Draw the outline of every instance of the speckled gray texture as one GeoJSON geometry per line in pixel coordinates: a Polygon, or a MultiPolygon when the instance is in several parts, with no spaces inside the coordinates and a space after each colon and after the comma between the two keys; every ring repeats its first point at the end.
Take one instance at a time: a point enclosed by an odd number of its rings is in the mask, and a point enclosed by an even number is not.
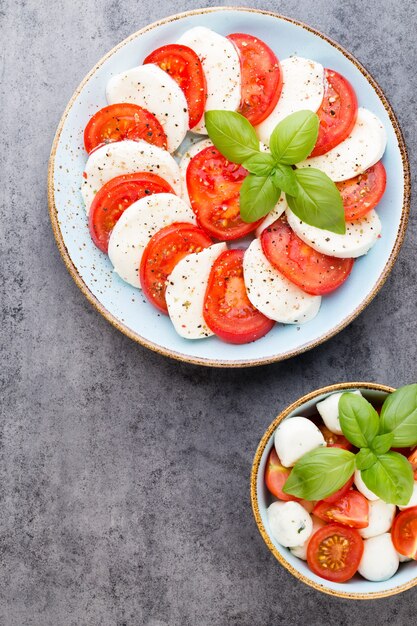
{"type": "MultiPolygon", "coordinates": [[[[305,392],[328,383],[356,379],[398,385],[417,380],[416,307],[416,219],[412,213],[409,231],[399,260],[385,287],[364,313],[340,335],[302,357],[273,366],[239,371],[210,370],[173,362],[139,347],[110,326],[86,301],[66,271],[54,242],[47,213],[46,168],[52,139],[62,111],[81,78],[108,49],[135,30],[160,17],[200,5],[193,1],[75,0],[7,0],[0,3],[1,41],[7,45],[1,58],[0,238],[1,272],[0,380],[2,397],[0,420],[0,625],[5,626],[226,626],[302,626],[400,625],[415,623],[417,590],[367,604],[333,599],[301,585],[275,562],[258,533],[250,510],[248,485],[252,457],[261,434],[279,410],[305,392]]],[[[413,172],[416,165],[416,8],[413,0],[375,0],[325,1],[247,2],[309,22],[349,48],[375,76],[395,108],[407,139],[413,172]]]]}

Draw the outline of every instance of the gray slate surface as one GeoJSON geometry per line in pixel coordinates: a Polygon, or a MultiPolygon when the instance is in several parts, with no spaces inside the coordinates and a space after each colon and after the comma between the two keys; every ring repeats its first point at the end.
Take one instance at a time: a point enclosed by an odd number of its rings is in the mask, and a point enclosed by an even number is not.
{"type": "MultiPolygon", "coordinates": [[[[413,624],[417,610],[416,589],[397,597],[365,604],[333,599],[301,585],[276,563],[258,534],[249,505],[248,482],[252,457],[261,434],[280,409],[303,393],[325,384],[356,379],[400,385],[416,380],[416,218],[413,214],[401,257],[382,292],[356,321],[336,338],[301,357],[273,366],[241,371],[210,370],[173,362],[133,344],[101,318],[82,296],[64,267],[54,242],[47,213],[46,170],[51,142],[63,109],[81,78],[107,50],[141,26],[166,15],[198,6],[200,2],[111,0],[4,0],[0,2],[1,41],[7,45],[1,60],[1,277],[0,378],[2,390],[0,456],[0,624],[6,626],[125,626],[294,625],[325,626],[413,624]]],[[[406,136],[414,172],[416,164],[416,5],[412,0],[382,1],[320,1],[252,2],[240,3],[275,10],[308,22],[348,47],[376,77],[394,106],[406,136]]]]}

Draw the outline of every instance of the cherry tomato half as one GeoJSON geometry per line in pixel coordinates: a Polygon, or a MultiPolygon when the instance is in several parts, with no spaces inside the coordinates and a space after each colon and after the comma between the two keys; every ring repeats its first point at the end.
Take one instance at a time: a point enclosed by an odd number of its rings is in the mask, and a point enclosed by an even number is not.
{"type": "Polygon", "coordinates": [[[354,475],[352,475],[352,477],[337,491],[333,494],[323,499],[323,502],[330,503],[332,504],[336,502],[345,496],[350,490],[353,484],[354,479],[354,475]]]}
{"type": "Polygon", "coordinates": [[[369,505],[367,499],[359,492],[351,490],[334,502],[330,503],[323,500],[319,501],[315,506],[313,510],[313,514],[327,522],[335,522],[347,527],[358,528],[364,528],[368,526],[369,522],[369,505]]]}
{"type": "Polygon", "coordinates": [[[393,544],[396,550],[401,554],[410,558],[417,560],[417,506],[404,510],[399,513],[394,520],[391,532],[393,544]]]}
{"type": "Polygon", "coordinates": [[[281,463],[274,447],[273,447],[269,455],[266,466],[265,475],[265,482],[268,489],[274,496],[283,501],[300,501],[297,497],[284,493],[282,489],[290,473],[291,469],[289,468],[285,468],[281,463]]]}
{"type": "Polygon", "coordinates": [[[415,480],[417,480],[417,446],[411,453],[409,457],[408,456],[408,460],[411,464],[413,469],[414,475],[415,480]]]}
{"type": "Polygon", "coordinates": [[[381,161],[380,161],[360,175],[348,180],[336,183],[342,197],[346,221],[353,221],[361,218],[377,206],[381,199],[385,191],[386,185],[386,171],[381,161]]]}
{"type": "Polygon", "coordinates": [[[339,435],[334,433],[328,429],[325,425],[320,425],[319,428],[325,440],[328,447],[336,447],[347,450],[352,450],[353,446],[343,435],[339,435]]]}
{"type": "Polygon", "coordinates": [[[307,551],[307,561],[310,568],[315,574],[327,580],[335,582],[345,582],[354,576],[357,570],[362,557],[364,547],[362,538],[356,530],[344,527],[337,524],[330,524],[321,528],[314,533],[309,541],[307,551]]]}

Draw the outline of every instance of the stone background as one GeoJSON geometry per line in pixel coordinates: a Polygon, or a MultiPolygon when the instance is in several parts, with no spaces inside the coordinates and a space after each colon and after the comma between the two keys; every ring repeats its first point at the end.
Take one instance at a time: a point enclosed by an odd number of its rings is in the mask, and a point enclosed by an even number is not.
{"type": "MultiPolygon", "coordinates": [[[[93,310],[67,273],[54,242],[47,212],[46,173],[50,147],[59,118],[76,85],[101,56],[130,33],[163,16],[201,5],[198,1],[124,0],[0,0],[1,40],[1,104],[0,201],[1,270],[0,383],[2,388],[0,458],[0,624],[6,626],[226,626],[296,626],[400,625],[416,623],[416,589],[399,596],[366,604],[329,598],[297,582],[275,562],[258,533],[249,505],[248,482],[252,457],[261,434],[279,410],[305,392],[325,384],[356,379],[400,385],[416,380],[416,218],[413,214],[399,261],[385,286],[365,312],[336,338],[298,358],[268,367],[236,371],[204,369],[174,362],[143,349],[119,333],[93,310]]],[[[406,137],[414,173],[416,164],[416,4],[411,0],[360,0],[261,2],[240,0],[239,4],[269,9],[306,21],[346,46],[375,76],[395,108],[406,137]]]]}

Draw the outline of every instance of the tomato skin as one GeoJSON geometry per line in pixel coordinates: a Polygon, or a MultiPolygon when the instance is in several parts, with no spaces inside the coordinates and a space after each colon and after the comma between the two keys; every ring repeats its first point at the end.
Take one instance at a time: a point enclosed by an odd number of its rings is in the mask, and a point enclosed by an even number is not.
{"type": "Polygon", "coordinates": [[[412,559],[417,560],[417,506],[402,511],[395,517],[391,531],[392,540],[395,548],[399,553],[412,559]]]}
{"type": "Polygon", "coordinates": [[[300,499],[294,496],[285,493],[282,489],[290,473],[290,468],[286,468],[281,464],[275,448],[273,447],[269,455],[266,466],[265,475],[265,483],[269,491],[277,498],[283,501],[299,501],[300,499]]]}
{"type": "Polygon", "coordinates": [[[278,59],[272,50],[262,40],[247,34],[236,33],[228,36],[237,49],[240,59],[242,83],[241,91],[242,95],[239,112],[249,120],[254,126],[259,124],[268,117],[275,107],[281,94],[283,83],[282,70],[278,59]]]}
{"type": "Polygon", "coordinates": [[[378,205],[386,189],[386,171],[381,161],[380,161],[360,175],[348,180],[336,183],[342,197],[346,221],[354,221],[363,217],[378,205]]]}
{"type": "Polygon", "coordinates": [[[142,172],[118,176],[107,182],[96,194],[91,205],[89,213],[89,226],[90,234],[95,245],[107,254],[110,235],[116,223],[124,211],[132,204],[141,198],[156,193],[176,193],[164,179],[153,173],[142,172]]]}
{"type": "Polygon", "coordinates": [[[417,480],[417,447],[415,447],[408,458],[408,461],[411,463],[414,474],[414,479],[417,480]]]}
{"type": "Polygon", "coordinates": [[[241,186],[248,173],[246,169],[239,165],[227,161],[215,147],[208,147],[196,155],[189,163],[186,174],[187,188],[193,210],[201,227],[214,238],[224,240],[233,240],[244,236],[255,230],[262,220],[246,224],[240,217],[239,195],[241,186]]]}
{"type": "Polygon", "coordinates": [[[348,137],[354,126],[357,118],[358,106],[356,95],[354,90],[350,83],[341,75],[333,70],[325,69],[325,91],[322,103],[317,113],[320,121],[318,138],[315,146],[310,156],[317,156],[322,155],[338,145],[348,137]]]}
{"type": "Polygon", "coordinates": [[[168,313],[165,297],[167,278],[179,261],[189,254],[198,252],[212,244],[210,238],[198,227],[189,223],[174,223],[158,231],[150,240],[143,254],[140,267],[140,280],[143,291],[148,300],[163,313],[168,313]]]}
{"type": "Polygon", "coordinates": [[[335,522],[339,524],[353,528],[364,528],[368,526],[369,520],[369,505],[367,499],[360,493],[356,491],[350,490],[343,496],[334,502],[330,503],[323,500],[317,502],[313,510],[313,514],[327,522],[335,522]]]}
{"type": "Polygon", "coordinates": [[[121,103],[107,106],[101,109],[92,116],[87,125],[84,132],[84,141],[85,149],[89,154],[95,149],[101,145],[121,140],[128,139],[137,141],[142,139],[149,143],[162,148],[167,149],[167,138],[162,126],[155,116],[145,109],[137,105],[128,103],[121,103]]]}
{"type": "Polygon", "coordinates": [[[307,561],[309,566],[313,573],[327,580],[341,583],[351,579],[356,572],[359,566],[362,557],[364,546],[362,538],[356,530],[351,528],[347,528],[338,524],[328,524],[316,531],[309,540],[307,551],[307,561]],[[330,567],[333,563],[334,567],[330,567]]]}
{"type": "Polygon", "coordinates": [[[274,327],[274,322],[255,309],[248,299],[243,277],[243,264],[244,250],[234,249],[223,252],[217,259],[212,267],[205,296],[203,314],[208,327],[218,336],[225,341],[234,344],[242,344],[257,340],[269,332],[274,327]]]}
{"type": "Polygon", "coordinates": [[[177,44],[170,44],[158,48],[146,57],[143,64],[152,63],[157,65],[174,79],[182,90],[187,100],[189,117],[189,126],[191,130],[200,120],[204,112],[207,96],[206,80],[200,59],[196,53],[190,48],[186,46],[177,44]]]}
{"type": "Polygon", "coordinates": [[[320,425],[319,428],[322,433],[328,447],[337,447],[346,450],[352,450],[354,446],[342,435],[339,435],[332,432],[324,425],[320,425]]]}
{"type": "Polygon", "coordinates": [[[340,287],[348,277],[353,267],[354,259],[340,259],[322,254],[316,251],[297,236],[288,224],[284,214],[261,233],[261,243],[264,254],[273,266],[277,269],[289,280],[307,293],[314,295],[325,295],[340,287]]]}
{"type": "Polygon", "coordinates": [[[351,489],[353,484],[354,478],[353,474],[352,477],[337,491],[333,494],[322,500],[322,502],[327,502],[325,503],[333,504],[342,498],[347,495],[347,494],[351,489]]]}

